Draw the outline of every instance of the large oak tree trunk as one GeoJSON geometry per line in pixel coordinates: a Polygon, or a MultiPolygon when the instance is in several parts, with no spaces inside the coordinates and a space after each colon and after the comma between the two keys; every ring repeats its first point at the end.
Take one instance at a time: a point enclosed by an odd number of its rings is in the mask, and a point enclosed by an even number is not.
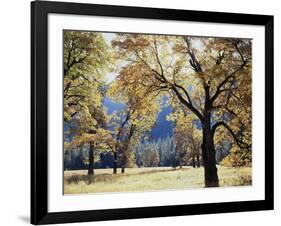
{"type": "Polygon", "coordinates": [[[180,157],[179,161],[180,159],[180,169],[182,169],[182,157],[180,157]]]}
{"type": "Polygon", "coordinates": [[[114,159],[113,162],[113,174],[117,174],[117,152],[116,150],[113,154],[114,159]]]}
{"type": "Polygon", "coordinates": [[[125,171],[125,166],[126,168],[125,163],[122,163],[121,173],[123,173],[124,175],[125,171]]]}
{"type": "Polygon", "coordinates": [[[195,154],[193,152],[192,157],[192,167],[195,168],[196,166],[195,158],[195,154]]]}
{"type": "Polygon", "coordinates": [[[94,148],[92,143],[90,143],[89,152],[89,160],[88,158],[89,162],[88,171],[88,175],[93,175],[94,173],[94,148]]]}
{"type": "Polygon", "coordinates": [[[199,168],[200,168],[200,159],[199,150],[196,154],[196,167],[199,168]]]}
{"type": "Polygon", "coordinates": [[[125,173],[125,169],[127,165],[128,161],[128,155],[127,157],[128,153],[127,154],[128,150],[129,147],[130,143],[130,142],[135,130],[135,125],[133,124],[131,124],[129,134],[127,140],[127,141],[124,146],[123,149],[122,159],[121,164],[121,173],[125,173]]]}
{"type": "Polygon", "coordinates": [[[219,186],[219,182],[217,172],[214,143],[213,139],[213,135],[211,127],[211,123],[210,119],[211,117],[210,113],[207,112],[204,117],[204,119],[202,123],[203,131],[202,153],[202,154],[204,166],[205,186],[208,187],[215,187],[219,186]]]}
{"type": "Polygon", "coordinates": [[[120,158],[121,162],[120,160],[121,164],[121,173],[125,173],[126,163],[125,153],[123,151],[122,157],[120,158]]]}

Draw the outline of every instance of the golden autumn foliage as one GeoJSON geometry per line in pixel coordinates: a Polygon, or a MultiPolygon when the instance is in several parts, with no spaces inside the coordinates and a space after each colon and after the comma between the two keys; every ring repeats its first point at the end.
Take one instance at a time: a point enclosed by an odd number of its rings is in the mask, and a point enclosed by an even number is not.
{"type": "Polygon", "coordinates": [[[216,163],[216,147],[222,143],[226,142],[231,145],[230,154],[222,160],[221,164],[227,166],[251,166],[252,124],[252,41],[248,39],[205,37],[166,35],[132,34],[116,33],[110,45],[107,44],[102,33],[91,32],[64,31],[64,120],[75,136],[70,143],[65,142],[65,149],[70,149],[74,146],[79,146],[86,143],[95,144],[96,150],[113,151],[115,168],[117,167],[117,157],[122,169],[127,166],[133,166],[135,161],[134,151],[140,142],[149,137],[152,129],[156,124],[158,114],[166,104],[172,107],[172,113],[166,118],[174,123],[173,135],[181,161],[183,157],[197,159],[197,165],[203,162],[205,182],[206,186],[218,186],[218,177],[216,163]],[[125,105],[122,109],[109,114],[103,105],[104,98],[125,105]],[[109,71],[116,73],[116,78],[110,83],[106,83],[106,75],[109,71]]]}
{"type": "Polygon", "coordinates": [[[231,148],[230,154],[223,159],[220,163],[222,166],[233,167],[251,167],[252,165],[252,153],[248,151],[249,152],[241,150],[239,147],[235,146],[231,148]]]}

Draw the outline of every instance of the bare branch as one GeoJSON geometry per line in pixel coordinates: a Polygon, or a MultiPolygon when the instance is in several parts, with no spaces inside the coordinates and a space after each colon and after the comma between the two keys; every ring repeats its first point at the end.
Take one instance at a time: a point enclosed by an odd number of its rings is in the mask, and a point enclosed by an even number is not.
{"type": "Polygon", "coordinates": [[[156,40],[154,40],[155,53],[157,61],[160,67],[162,77],[163,75],[164,77],[164,72],[163,67],[159,58],[158,48],[157,45],[156,40]]]}
{"type": "Polygon", "coordinates": [[[175,83],[174,84],[174,85],[182,90],[185,94],[188,99],[189,103],[192,105],[193,105],[192,102],[192,101],[189,94],[188,93],[184,87],[175,83]]]}
{"type": "Polygon", "coordinates": [[[192,105],[187,101],[184,99],[175,86],[172,86],[172,90],[174,91],[176,95],[183,104],[190,110],[201,120],[203,120],[203,117],[199,111],[192,105]]]}
{"type": "Polygon", "coordinates": [[[191,49],[189,37],[185,36],[184,39],[186,43],[187,47],[187,52],[189,55],[191,59],[190,58],[189,62],[194,71],[198,72],[202,72],[202,68],[200,62],[196,59],[195,52],[191,49]]]}

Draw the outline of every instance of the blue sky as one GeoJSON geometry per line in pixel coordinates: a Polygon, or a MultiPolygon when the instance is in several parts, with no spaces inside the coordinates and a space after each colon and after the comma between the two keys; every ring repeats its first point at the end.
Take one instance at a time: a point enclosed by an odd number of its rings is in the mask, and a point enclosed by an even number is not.
{"type": "MultiPolygon", "coordinates": [[[[114,38],[117,35],[114,33],[102,33],[107,44],[107,45],[111,46],[111,42],[114,38]]],[[[113,81],[116,77],[119,74],[115,72],[110,72],[105,75],[106,79],[106,82],[109,83],[113,81]]]]}

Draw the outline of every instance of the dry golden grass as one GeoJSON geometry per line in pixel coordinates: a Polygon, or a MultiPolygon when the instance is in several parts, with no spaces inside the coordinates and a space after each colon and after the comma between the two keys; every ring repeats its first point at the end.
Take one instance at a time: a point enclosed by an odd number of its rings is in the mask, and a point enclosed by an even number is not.
{"type": "MultiPolygon", "coordinates": [[[[64,173],[64,193],[67,194],[93,193],[110,192],[147,191],[170,189],[204,188],[204,179],[203,168],[194,168],[186,167],[182,169],[173,169],[170,167],[160,167],[156,168],[132,168],[126,169],[125,175],[120,173],[113,175],[112,173],[112,169],[95,169],[95,176],[88,176],[86,170],[66,171],[64,173]]],[[[231,186],[240,186],[251,185],[252,181],[251,172],[252,172],[250,167],[240,168],[218,167],[218,172],[220,180],[220,187],[231,186]]]]}

